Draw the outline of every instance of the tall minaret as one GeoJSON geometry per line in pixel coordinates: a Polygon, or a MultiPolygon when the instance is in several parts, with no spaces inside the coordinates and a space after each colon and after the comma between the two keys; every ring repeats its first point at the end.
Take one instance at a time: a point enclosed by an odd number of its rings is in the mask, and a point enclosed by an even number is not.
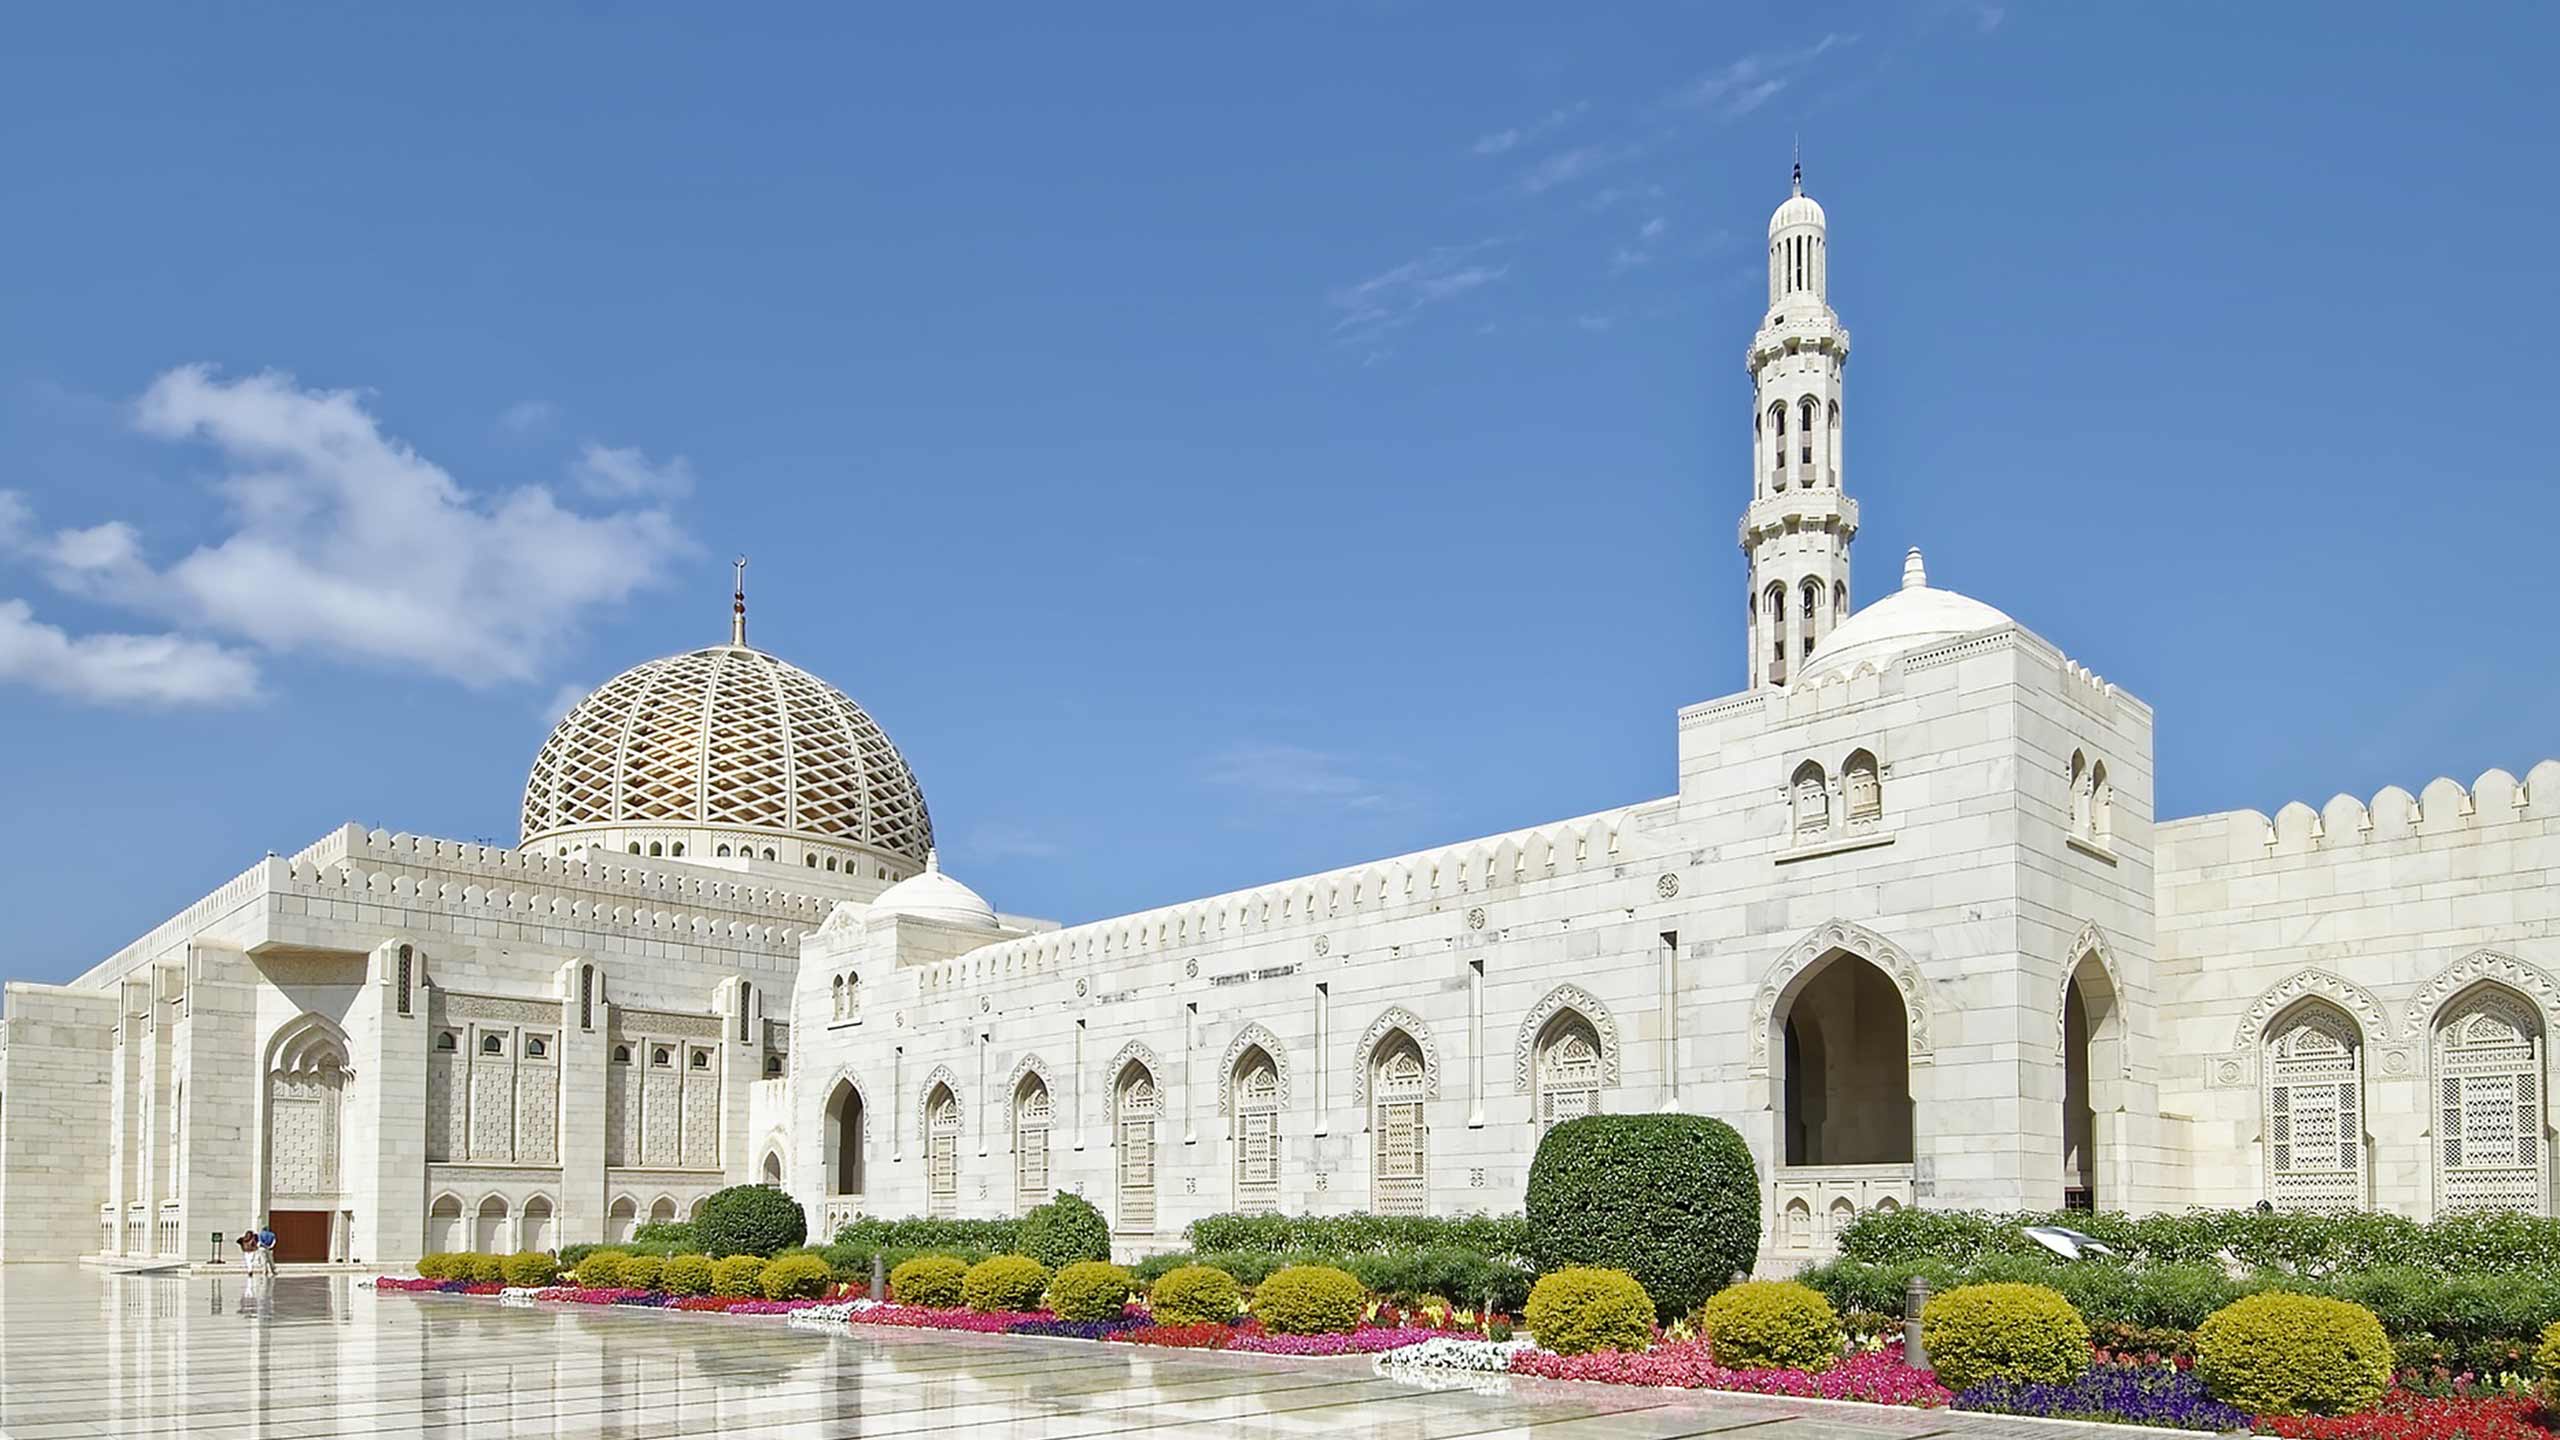
{"type": "Polygon", "coordinates": [[[1850,612],[1850,549],[1858,524],[1858,506],[1843,490],[1843,384],[1851,337],[1827,301],[1827,228],[1823,209],[1802,191],[1801,163],[1796,164],[1792,195],[1775,210],[1768,227],[1769,309],[1750,345],[1746,363],[1753,382],[1752,498],[1740,523],[1740,542],[1749,564],[1748,677],[1752,687],[1784,684],[1850,612]]]}

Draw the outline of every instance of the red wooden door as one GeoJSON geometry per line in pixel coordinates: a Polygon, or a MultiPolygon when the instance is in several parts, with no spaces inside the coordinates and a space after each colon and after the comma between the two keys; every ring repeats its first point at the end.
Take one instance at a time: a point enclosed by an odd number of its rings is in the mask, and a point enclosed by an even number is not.
{"type": "Polygon", "coordinates": [[[277,1237],[273,1257],[280,1263],[304,1263],[325,1262],[330,1259],[330,1211],[272,1211],[269,1217],[269,1227],[277,1237]]]}

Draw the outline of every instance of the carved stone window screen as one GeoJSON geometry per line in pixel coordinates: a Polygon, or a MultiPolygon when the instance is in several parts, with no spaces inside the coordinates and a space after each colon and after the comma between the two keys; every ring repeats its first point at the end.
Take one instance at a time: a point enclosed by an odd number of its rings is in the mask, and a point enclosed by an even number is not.
{"type": "Polygon", "coordinates": [[[1424,1104],[1427,1086],[1423,1057],[1409,1038],[1401,1038],[1374,1063],[1372,1137],[1374,1210],[1385,1215],[1421,1215],[1427,1213],[1427,1127],[1424,1104]]]}
{"type": "Polygon", "coordinates": [[[2486,987],[2452,1007],[2434,1035],[2437,1213],[2502,1210],[2548,1213],[2550,1192],[2542,1028],[2531,1006],[2501,990],[2486,987]]]}
{"type": "Polygon", "coordinates": [[[1237,1084],[1235,1183],[1237,1209],[1250,1212],[1278,1209],[1281,1144],[1279,1131],[1280,1081],[1274,1064],[1256,1054],[1254,1064],[1237,1084]]]}
{"type": "Polygon", "coordinates": [[[1148,1234],[1154,1230],[1156,1214],[1156,1125],[1160,1098],[1152,1075],[1140,1067],[1125,1070],[1116,1099],[1115,1133],[1116,1228],[1125,1233],[1148,1234]]]}
{"type": "Polygon", "coordinates": [[[1017,1091],[1014,1108],[1015,1175],[1017,1207],[1024,1210],[1050,1200],[1050,1137],[1054,1112],[1053,1100],[1045,1083],[1031,1075],[1017,1091]]]}
{"type": "Polygon", "coordinates": [[[2365,1208],[2368,1198],[2363,1127],[2363,1047],[2354,1021],[2325,1005],[2311,1003],[2280,1019],[2268,1044],[2264,1067],[2262,1133],[2266,1164],[2267,1199],[2278,1210],[2365,1208]]]}

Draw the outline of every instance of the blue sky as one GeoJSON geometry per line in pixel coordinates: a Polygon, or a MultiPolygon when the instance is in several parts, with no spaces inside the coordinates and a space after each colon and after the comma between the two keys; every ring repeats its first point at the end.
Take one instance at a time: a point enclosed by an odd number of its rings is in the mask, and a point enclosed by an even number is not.
{"type": "Polygon", "coordinates": [[[17,15],[0,67],[9,215],[0,257],[0,873],[12,978],[63,979],[249,864],[345,821],[512,842],[522,776],[563,696],[642,659],[722,638],[729,556],[750,553],[755,639],[861,699],[919,768],[951,866],[1006,909],[1081,920],[1668,793],[1678,705],[1739,689],[1748,398],[1740,351],[1762,305],[1759,238],[1797,136],[1832,221],[1834,300],[1854,330],[1848,483],[1864,506],[1857,599],[1886,594],[1907,544],[1927,547],[1932,579],[1999,605],[2158,708],[2159,808],[2168,816],[2527,767],[2556,745],[2552,284],[2548,8],[2095,6],[1331,6],[1305,19],[1182,7],[941,15],[865,8],[376,15],[296,7],[46,8],[17,15]]]}

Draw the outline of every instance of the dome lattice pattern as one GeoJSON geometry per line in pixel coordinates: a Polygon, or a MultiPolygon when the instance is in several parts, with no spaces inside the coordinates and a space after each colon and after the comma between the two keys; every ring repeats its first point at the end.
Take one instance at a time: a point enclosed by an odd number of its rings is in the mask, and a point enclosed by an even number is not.
{"type": "Polygon", "coordinates": [[[932,846],[931,821],[914,774],[876,722],[846,695],[785,661],[744,646],[720,646],[659,659],[624,672],[582,699],[557,725],[535,760],[523,800],[523,844],[570,828],[638,824],[752,827],[851,842],[922,862],[932,846]]]}

